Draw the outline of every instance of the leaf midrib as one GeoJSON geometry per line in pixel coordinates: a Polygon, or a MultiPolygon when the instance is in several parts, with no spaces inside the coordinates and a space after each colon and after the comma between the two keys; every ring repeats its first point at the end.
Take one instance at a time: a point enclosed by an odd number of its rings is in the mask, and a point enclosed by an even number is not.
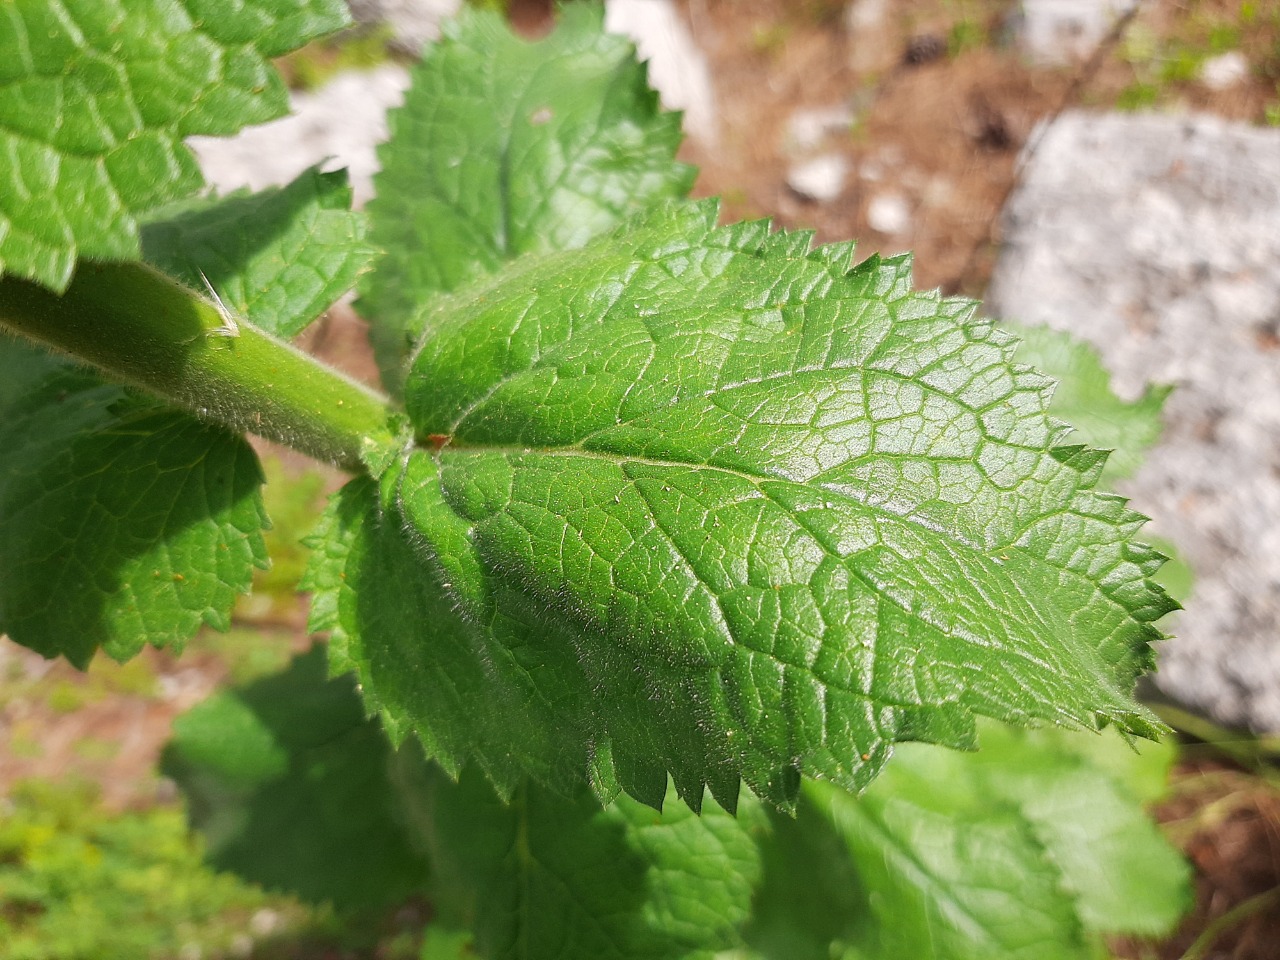
{"type": "MultiPolygon", "coordinates": [[[[752,484],[762,497],[783,511],[811,536],[823,552],[858,579],[878,601],[896,608],[908,617],[945,636],[955,636],[942,624],[936,623],[887,594],[849,558],[835,554],[784,504],[779,503],[761,486],[762,482],[785,483],[809,489],[796,481],[772,477],[761,477],[719,466],[563,448],[491,447],[464,448],[456,452],[477,455],[575,457],[598,459],[621,466],[628,461],[669,469],[702,469],[726,473],[752,484]]],[[[719,605],[719,596],[714,587],[698,574],[696,567],[680,548],[671,533],[659,525],[664,537],[700,586],[715,603],[718,614],[718,629],[723,629],[734,648],[750,651],[753,656],[768,656],[784,667],[800,670],[824,687],[886,706],[919,707],[918,703],[892,703],[861,690],[838,685],[818,676],[809,665],[792,663],[773,654],[739,642],[730,631],[719,605]]],[[[1046,663],[1032,651],[1019,646],[992,643],[1001,656],[1013,656],[1034,667],[1062,676],[1063,665],[1046,663]]],[[[444,479],[443,454],[453,447],[448,444],[434,453],[442,498],[462,521],[472,523],[454,509],[444,479]]],[[[837,492],[832,493],[892,522],[912,523],[911,519],[837,492]]],[[[1042,718],[1072,726],[1082,726],[1083,720],[1057,703],[1057,709],[1042,718]]],[[[1048,629],[1036,604],[1020,590],[1019,596],[1028,612],[1036,616],[1040,629],[1048,629]]],[[[970,544],[956,538],[955,542],[965,551],[990,561],[994,558],[970,544]]],[[[1102,663],[1098,665],[1104,668],[1094,676],[1107,690],[1115,689],[1102,663]]],[[[1048,561],[1020,549],[1021,554],[1039,565],[1048,561]]],[[[1109,603],[1116,603],[1091,584],[1095,592],[1109,603]]],[[[1024,623],[1024,630],[1030,635],[1038,625],[1024,623]]],[[[936,537],[940,531],[915,523],[936,537]]],[[[1080,653],[1088,655],[1097,653],[1091,648],[1081,648],[1080,653]]],[[[1007,546],[998,548],[997,553],[1020,548],[1007,546]]],[[[1060,568],[1052,567],[1060,574],[1065,573],[1060,568]]],[[[1083,580],[1077,573],[1072,578],[1083,580]]]]}

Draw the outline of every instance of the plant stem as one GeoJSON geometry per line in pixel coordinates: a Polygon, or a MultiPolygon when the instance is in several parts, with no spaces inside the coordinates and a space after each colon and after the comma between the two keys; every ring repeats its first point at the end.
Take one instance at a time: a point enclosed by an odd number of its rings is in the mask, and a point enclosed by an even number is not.
{"type": "Polygon", "coordinates": [[[236,336],[226,335],[221,313],[202,297],[143,263],[81,263],[69,288],[61,297],[19,278],[0,279],[0,331],[5,328],[100,369],[111,379],[140,387],[198,415],[236,430],[252,432],[353,472],[364,471],[362,454],[393,441],[395,415],[387,399],[241,319],[236,336]]]}
{"type": "Polygon", "coordinates": [[[1202,960],[1218,937],[1230,928],[1269,907],[1274,903],[1280,904],[1280,887],[1275,887],[1254,896],[1240,903],[1208,924],[1183,955],[1181,960],[1202,960]]]}

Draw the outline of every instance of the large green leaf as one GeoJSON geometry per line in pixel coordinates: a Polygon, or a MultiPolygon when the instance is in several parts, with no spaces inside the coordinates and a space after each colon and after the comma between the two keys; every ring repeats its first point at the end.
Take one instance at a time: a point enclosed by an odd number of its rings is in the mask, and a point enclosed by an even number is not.
{"type": "Polygon", "coordinates": [[[660,199],[684,196],[693,181],[693,170],[673,160],[681,136],[678,115],[662,113],[628,42],[600,31],[601,11],[591,4],[566,5],[556,31],[534,44],[518,39],[497,15],[466,13],[446,29],[445,40],[427,50],[402,108],[390,113],[391,140],[379,152],[382,169],[376,180],[377,197],[370,205],[374,242],[387,253],[364,287],[360,307],[373,324],[373,338],[388,386],[399,387],[401,362],[420,327],[420,308],[433,294],[449,291],[523,253],[575,248],[660,199]]]}
{"type": "Polygon", "coordinates": [[[319,591],[317,625],[335,630],[336,664],[358,669],[366,698],[395,736],[412,729],[448,769],[473,756],[504,791],[526,772],[541,780],[588,767],[603,797],[618,791],[659,804],[670,772],[683,797],[697,804],[705,783],[731,809],[740,777],[772,803],[790,804],[802,773],[858,790],[870,783],[899,739],[972,746],[974,715],[1090,727],[1107,721],[1142,735],[1159,726],[1129,695],[1136,675],[1151,664],[1152,621],[1171,605],[1149,578],[1161,557],[1130,539],[1142,522],[1118,497],[1093,491],[1104,455],[1057,444],[1066,429],[1045,415],[1050,381],[1011,362],[1012,342],[964,302],[911,291],[907,261],[873,259],[852,268],[850,244],[810,251],[808,234],[771,234],[763,222],[716,230],[714,205],[672,205],[578,252],[534,258],[438,304],[409,372],[405,401],[422,441],[373,484],[355,486],[332,509],[311,584],[319,591]]]}
{"type": "Polygon", "coordinates": [[[295,659],[285,672],[215,696],[175,721],[173,738],[165,753],[163,767],[186,791],[193,821],[205,834],[212,863],[257,883],[342,907],[381,906],[422,889],[427,877],[426,863],[403,824],[399,802],[387,774],[392,752],[377,724],[366,720],[349,677],[327,682],[324,652],[318,648],[295,659]]]}
{"type": "Polygon", "coordinates": [[[155,219],[145,225],[142,232],[143,255],[151,263],[203,293],[207,281],[229,310],[276,336],[293,337],[350,288],[371,263],[375,250],[365,239],[367,224],[363,214],[350,211],[351,193],[345,170],[326,174],[312,168],[283,188],[184,203],[179,209],[158,211],[155,219]]]}
{"type": "Polygon", "coordinates": [[[227,134],[280,115],[287,110],[287,92],[268,61],[348,21],[342,0],[10,0],[0,6],[0,190],[0,271],[30,278],[59,291],[66,289],[77,257],[134,260],[139,255],[138,217],[153,207],[195,191],[202,183],[194,157],[181,141],[194,134],[227,134]]]}
{"type": "Polygon", "coordinates": [[[736,819],[710,804],[697,816],[682,804],[673,803],[661,813],[623,797],[604,809],[584,786],[566,796],[527,784],[507,804],[500,801],[482,777],[469,771],[455,784],[436,769],[411,768],[402,783],[427,841],[433,869],[433,901],[445,926],[472,931],[476,953],[492,960],[710,960],[745,945],[743,933],[760,878],[759,840],[768,827],[760,805],[744,806],[736,819]]]}
{"type": "Polygon", "coordinates": [[[858,799],[825,783],[806,784],[796,821],[777,819],[765,853],[766,880],[758,900],[752,942],[767,960],[880,960],[884,958],[928,957],[937,960],[1083,960],[1100,955],[1103,936],[1126,933],[1157,935],[1170,931],[1190,902],[1189,868],[1142,813],[1128,784],[1154,777],[1162,783],[1175,751],[1145,744],[1149,756],[1140,760],[1115,737],[1099,739],[1056,731],[1021,732],[986,723],[977,754],[950,754],[920,745],[905,746],[883,777],[858,799]]]}
{"type": "Polygon", "coordinates": [[[177,648],[204,623],[226,630],[235,596],[248,591],[254,568],[267,565],[261,532],[266,523],[260,495],[261,473],[255,454],[241,437],[136,395],[31,347],[0,338],[0,587],[0,632],[48,657],[61,654],[83,667],[100,647],[117,660],[132,656],[147,643],[177,648]]]}

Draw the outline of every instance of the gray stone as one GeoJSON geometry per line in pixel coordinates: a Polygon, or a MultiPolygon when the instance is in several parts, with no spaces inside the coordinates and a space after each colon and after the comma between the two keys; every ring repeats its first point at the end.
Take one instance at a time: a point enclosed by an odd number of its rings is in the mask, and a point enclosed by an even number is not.
{"type": "Polygon", "coordinates": [[[1033,62],[1044,65],[1064,64],[1087,58],[1112,28],[1116,20],[1136,4],[1139,0],[1023,0],[1020,13],[1015,20],[1015,34],[1019,48],[1033,62]]]}
{"type": "Polygon", "coordinates": [[[800,152],[811,151],[821,146],[828,137],[839,136],[848,137],[856,118],[853,110],[849,105],[842,104],[822,107],[797,109],[789,117],[787,127],[787,147],[800,152]]]}
{"type": "Polygon", "coordinates": [[[892,66],[899,52],[890,35],[890,5],[888,0],[852,0],[845,9],[844,25],[848,39],[850,64],[854,70],[868,72],[880,71],[892,66]]]}
{"type": "Polygon", "coordinates": [[[358,207],[372,195],[372,177],[378,168],[375,147],[387,137],[386,110],[399,104],[408,85],[408,72],[400,66],[384,65],[372,71],[343,73],[313,93],[295,93],[292,98],[293,114],[270,123],[247,128],[233,138],[191,137],[187,141],[196,154],[208,182],[220,192],[246,187],[256,190],[289,182],[308,167],[321,162],[331,169],[348,168],[358,207]]]}
{"type": "Polygon", "coordinates": [[[906,197],[895,191],[876,194],[868,203],[866,214],[868,224],[872,230],[889,237],[902,237],[908,233],[912,224],[911,207],[906,197]]]}
{"type": "Polygon", "coordinates": [[[849,160],[841,154],[831,153],[817,156],[797,164],[788,171],[786,181],[789,188],[802,198],[820,203],[834,200],[843,190],[849,171],[849,160]]]}
{"type": "Polygon", "coordinates": [[[1228,89],[1245,81],[1250,75],[1250,64],[1245,55],[1236,49],[1207,59],[1201,65],[1198,72],[1198,80],[1211,90],[1220,91],[1228,89]]]}
{"type": "Polygon", "coordinates": [[[462,5],[462,0],[347,0],[353,16],[360,23],[385,23],[392,32],[394,45],[413,55],[420,53],[424,44],[439,37],[441,23],[458,12],[462,5]]]}
{"type": "Polygon", "coordinates": [[[1171,541],[1195,570],[1196,584],[1172,628],[1178,638],[1161,645],[1157,685],[1166,693],[1224,722],[1280,732],[1280,130],[1234,125],[1213,117],[1129,116],[1067,113],[1047,130],[1006,213],[1005,243],[990,288],[987,307],[993,315],[1056,327],[1083,337],[1099,348],[1121,395],[1135,396],[1148,381],[1176,386],[1166,408],[1166,433],[1138,474],[1121,487],[1138,509],[1154,518],[1145,532],[1171,541]]]}
{"type": "Polygon", "coordinates": [[[718,137],[718,120],[716,104],[707,58],[697,44],[672,0],[606,0],[605,30],[628,37],[636,45],[640,59],[648,62],[649,82],[659,93],[663,105],[669,109],[684,111],[683,128],[686,134],[712,146],[718,137]]]}

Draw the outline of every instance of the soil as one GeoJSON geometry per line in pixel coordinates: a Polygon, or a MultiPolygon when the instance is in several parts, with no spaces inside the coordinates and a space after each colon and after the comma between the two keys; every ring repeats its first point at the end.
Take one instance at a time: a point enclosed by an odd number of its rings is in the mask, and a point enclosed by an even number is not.
{"type": "MultiPolygon", "coordinates": [[[[1217,41],[1222,24],[1241,24],[1249,6],[1266,11],[1270,4],[1235,0],[1149,0],[1091,61],[1055,67],[1029,66],[1008,43],[1011,0],[902,0],[895,2],[870,62],[856,61],[842,20],[845,3],[832,0],[683,0],[684,13],[711,63],[721,111],[719,140],[713,148],[689,140],[682,156],[702,169],[694,192],[721,197],[724,220],[769,216],[782,226],[814,229],[820,242],[860,237],[859,253],[915,251],[917,285],[977,296],[986,288],[999,240],[999,217],[1038,125],[1068,106],[1109,107],[1136,99],[1160,109],[1195,109],[1259,123],[1280,103],[1280,15],[1261,13],[1234,38],[1251,63],[1250,78],[1226,91],[1212,91],[1168,65],[1217,41]],[[813,149],[846,157],[852,175],[837,198],[826,204],[806,200],[787,186],[787,171],[806,154],[791,142],[789,122],[798,108],[850,107],[850,129],[830,133],[813,149]],[[896,235],[876,233],[868,212],[873,199],[893,194],[905,201],[911,224],[896,235]]],[[[105,803],[116,810],[172,797],[154,769],[172,719],[233,674],[237,657],[215,642],[199,641],[184,658],[147,650],[131,668],[100,662],[87,675],[9,645],[0,648],[0,796],[18,778],[80,776],[101,783],[105,803]]],[[[1197,905],[1176,935],[1159,944],[1120,940],[1113,947],[1124,958],[1178,958],[1225,917],[1232,921],[1186,956],[1273,960],[1280,957],[1280,779],[1275,766],[1247,771],[1209,752],[1188,749],[1175,774],[1169,799],[1154,813],[1196,867],[1197,905]]],[[[376,376],[355,320],[341,308],[310,336],[317,351],[365,380],[376,376]]],[[[281,650],[306,646],[296,610],[267,615],[281,650]]],[[[530,34],[546,29],[548,5],[539,0],[517,0],[513,15],[530,34]]]]}
{"type": "Polygon", "coordinates": [[[1240,23],[1241,2],[1147,2],[1089,61],[1058,66],[1031,66],[1010,43],[1010,26],[1017,4],[1006,0],[903,0],[891,4],[870,65],[856,63],[854,42],[843,24],[844,3],[765,0],[683,0],[693,33],[710,60],[721,112],[721,137],[713,149],[689,141],[685,155],[702,170],[695,192],[722,198],[725,220],[769,216],[782,226],[814,228],[819,242],[859,238],[861,253],[914,251],[916,285],[979,297],[986,287],[999,241],[999,213],[1010,193],[1037,125],[1069,107],[1108,107],[1138,88],[1164,109],[1211,111],[1229,118],[1261,122],[1280,97],[1280,31],[1274,19],[1241,30],[1241,46],[1255,70],[1245,83],[1214,92],[1163,65],[1185,47],[1202,50],[1215,23],[1240,23]],[[828,137],[820,151],[846,156],[855,175],[836,201],[818,205],[795,194],[786,184],[786,173],[799,157],[788,136],[788,122],[798,109],[851,106],[855,117],[851,135],[828,137]],[[893,194],[903,197],[912,213],[910,229],[898,235],[877,234],[867,216],[873,198],[893,194]],[[1143,77],[1171,73],[1151,92],[1143,77]],[[1129,41],[1134,35],[1149,38],[1138,52],[1129,41]]]}

